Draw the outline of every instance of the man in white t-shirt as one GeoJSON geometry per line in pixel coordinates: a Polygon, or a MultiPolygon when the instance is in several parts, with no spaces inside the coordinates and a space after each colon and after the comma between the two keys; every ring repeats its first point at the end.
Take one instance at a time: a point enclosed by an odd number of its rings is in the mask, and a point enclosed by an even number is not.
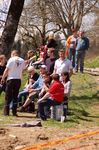
{"type": "Polygon", "coordinates": [[[9,105],[11,101],[12,100],[13,100],[13,104],[12,111],[13,116],[17,116],[17,98],[19,91],[19,89],[21,85],[21,81],[22,73],[25,68],[25,62],[21,57],[20,59],[19,54],[17,50],[13,50],[11,53],[11,57],[8,61],[7,65],[2,77],[1,81],[2,83],[4,82],[6,77],[7,77],[7,81],[5,95],[5,100],[4,111],[4,115],[9,115],[9,105]]]}
{"type": "Polygon", "coordinates": [[[61,74],[64,72],[69,72],[69,74],[70,78],[73,73],[73,68],[70,60],[65,57],[65,51],[62,49],[60,49],[59,52],[59,59],[58,59],[55,61],[54,72],[55,73],[59,74],[60,78],[61,81],[62,79],[61,74]]]}

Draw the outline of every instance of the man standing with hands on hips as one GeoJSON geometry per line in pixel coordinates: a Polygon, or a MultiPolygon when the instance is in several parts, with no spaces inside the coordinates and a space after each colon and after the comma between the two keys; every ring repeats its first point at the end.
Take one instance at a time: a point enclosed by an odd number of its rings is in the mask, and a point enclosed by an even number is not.
{"type": "Polygon", "coordinates": [[[21,58],[19,56],[19,52],[17,50],[13,50],[11,53],[11,57],[8,61],[7,65],[2,77],[1,82],[4,83],[6,77],[7,77],[7,81],[5,94],[5,98],[4,113],[5,116],[9,116],[9,107],[11,100],[13,100],[13,104],[12,111],[13,116],[17,116],[17,98],[19,91],[19,87],[20,89],[21,83],[22,73],[25,68],[25,61],[21,58]]]}

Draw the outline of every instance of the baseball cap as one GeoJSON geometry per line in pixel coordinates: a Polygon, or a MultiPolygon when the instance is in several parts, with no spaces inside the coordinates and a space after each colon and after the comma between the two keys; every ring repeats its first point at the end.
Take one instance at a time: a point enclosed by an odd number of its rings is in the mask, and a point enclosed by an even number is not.
{"type": "Polygon", "coordinates": [[[40,68],[47,69],[47,66],[45,65],[40,65],[40,68]]]}

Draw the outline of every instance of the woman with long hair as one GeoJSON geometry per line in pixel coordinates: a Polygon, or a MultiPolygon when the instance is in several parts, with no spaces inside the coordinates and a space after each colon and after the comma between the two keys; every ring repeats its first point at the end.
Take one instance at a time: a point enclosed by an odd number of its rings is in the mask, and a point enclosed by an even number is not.
{"type": "Polygon", "coordinates": [[[62,82],[64,86],[64,102],[65,102],[67,106],[67,111],[68,109],[68,101],[70,96],[71,90],[71,82],[69,77],[69,73],[67,72],[63,72],[62,75],[62,81],[64,82],[62,82]]]}

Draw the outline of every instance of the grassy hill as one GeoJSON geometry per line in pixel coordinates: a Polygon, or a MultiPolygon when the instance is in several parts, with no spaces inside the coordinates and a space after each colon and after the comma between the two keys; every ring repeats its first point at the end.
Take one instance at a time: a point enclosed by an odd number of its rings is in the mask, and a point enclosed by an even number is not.
{"type": "Polygon", "coordinates": [[[94,58],[89,58],[89,59],[85,61],[85,67],[92,68],[99,68],[99,56],[97,56],[97,57],[93,59],[94,58]]]}
{"type": "MultiPolygon", "coordinates": [[[[49,119],[45,122],[43,124],[47,126],[52,126],[69,127],[73,127],[78,125],[79,124],[86,126],[98,126],[99,124],[98,118],[99,114],[99,84],[97,78],[88,74],[83,74],[77,73],[79,74],[74,74],[71,79],[72,83],[72,87],[71,96],[69,102],[69,113],[67,117],[66,122],[62,123],[49,119]]],[[[2,126],[9,123],[23,123],[23,122],[36,120],[37,119],[33,117],[34,114],[23,113],[19,113],[17,114],[21,117],[16,118],[12,116],[12,112],[11,114],[9,117],[5,117],[3,114],[4,100],[4,94],[3,92],[0,98],[0,125],[2,126]],[[32,118],[30,116],[31,116],[32,114],[32,118]],[[29,116],[27,117],[24,116],[29,116]]],[[[86,62],[86,67],[92,66],[92,68],[94,64],[95,67],[99,65],[98,62],[98,58],[94,59],[96,60],[86,62]]],[[[25,72],[22,79],[22,85],[20,90],[23,89],[25,83],[27,78],[27,73],[25,72]]]]}

